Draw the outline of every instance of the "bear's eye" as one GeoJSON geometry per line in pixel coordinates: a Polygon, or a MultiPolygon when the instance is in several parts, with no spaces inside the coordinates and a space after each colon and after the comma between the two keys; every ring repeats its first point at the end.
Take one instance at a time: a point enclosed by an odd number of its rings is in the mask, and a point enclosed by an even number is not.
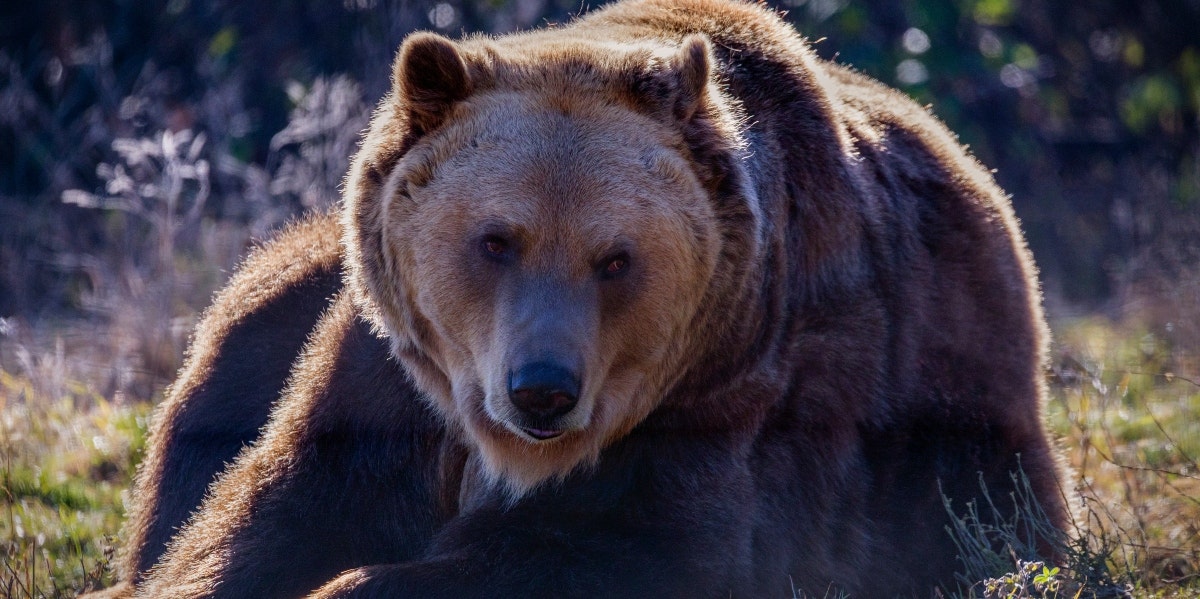
{"type": "Polygon", "coordinates": [[[630,263],[629,255],[623,252],[607,258],[604,262],[601,273],[603,277],[608,278],[614,277],[622,274],[627,271],[630,263]]]}
{"type": "Polygon", "coordinates": [[[505,257],[509,250],[509,245],[507,241],[501,237],[494,235],[486,235],[482,241],[482,247],[485,253],[491,257],[499,259],[505,257]]]}

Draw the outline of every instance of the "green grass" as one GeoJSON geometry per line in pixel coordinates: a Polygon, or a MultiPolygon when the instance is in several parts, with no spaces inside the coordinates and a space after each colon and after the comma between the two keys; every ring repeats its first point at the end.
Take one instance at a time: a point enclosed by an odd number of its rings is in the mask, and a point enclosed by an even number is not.
{"type": "Polygon", "coordinates": [[[115,537],[124,515],[123,494],[127,492],[134,468],[144,448],[148,402],[115,403],[98,396],[82,383],[44,385],[0,369],[0,554],[5,565],[0,569],[0,595],[7,597],[73,597],[79,592],[112,584],[111,562],[115,537]]]}
{"type": "MultiPolygon", "coordinates": [[[[1069,550],[1062,564],[1045,564],[1028,559],[1018,550],[996,553],[971,539],[1005,538],[1010,532],[980,530],[967,514],[956,533],[971,557],[964,565],[964,578],[979,582],[964,586],[963,597],[1031,598],[1118,597],[1127,588],[1136,599],[1200,598],[1200,356],[1172,343],[1169,336],[1096,318],[1058,323],[1050,383],[1052,393],[1047,415],[1049,428],[1057,435],[1074,474],[1066,493],[1078,506],[1079,528],[1063,542],[1069,550]]],[[[37,361],[0,361],[0,552],[0,596],[7,598],[66,597],[112,584],[111,560],[133,471],[144,450],[150,400],[98,393],[86,382],[88,369],[77,366],[60,350],[53,369],[27,367],[37,361]]]]}
{"type": "MultiPolygon", "coordinates": [[[[1024,544],[1016,525],[987,528],[975,512],[963,514],[954,531],[965,556],[962,596],[993,599],[1142,598],[1200,598],[1200,396],[1200,386],[1194,374],[1200,371],[1198,357],[1187,344],[1200,340],[1179,340],[1136,326],[1121,326],[1102,319],[1082,319],[1058,324],[1050,378],[1051,397],[1046,422],[1064,450],[1072,470],[1071,488],[1063,490],[1077,509],[1075,529],[1067,536],[1054,539],[1063,558],[1054,564],[1042,563],[1024,544]],[[993,551],[998,539],[1005,546],[1002,552],[993,551]]],[[[1025,510],[1027,523],[1040,521],[1035,505],[1025,510]]]]}
{"type": "Polygon", "coordinates": [[[1102,319],[1083,319],[1060,326],[1052,382],[1053,399],[1048,407],[1049,425],[1060,438],[1074,472],[1079,491],[1082,534],[1096,544],[1104,543],[1111,570],[1122,575],[1137,597],[1200,597],[1200,377],[1200,356],[1194,346],[1200,339],[1172,339],[1169,330],[1155,331],[1136,326],[1116,326],[1102,319]]]}

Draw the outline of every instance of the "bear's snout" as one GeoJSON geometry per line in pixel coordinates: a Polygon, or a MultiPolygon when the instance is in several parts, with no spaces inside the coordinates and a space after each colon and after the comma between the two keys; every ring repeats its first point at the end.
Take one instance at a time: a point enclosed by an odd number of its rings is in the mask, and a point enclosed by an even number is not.
{"type": "MultiPolygon", "coordinates": [[[[570,412],[577,404],[580,391],[579,377],[569,369],[551,362],[541,361],[524,365],[509,373],[508,392],[511,402],[531,424],[542,425],[549,424],[555,419],[570,412]]],[[[547,438],[557,436],[558,430],[543,430],[541,425],[535,428],[522,427],[533,436],[539,438],[547,438]],[[547,433],[542,435],[536,433],[547,433]]]]}

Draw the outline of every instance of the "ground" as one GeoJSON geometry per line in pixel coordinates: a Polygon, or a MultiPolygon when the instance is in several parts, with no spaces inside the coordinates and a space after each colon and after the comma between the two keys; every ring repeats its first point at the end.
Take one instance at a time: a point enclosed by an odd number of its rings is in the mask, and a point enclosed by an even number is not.
{"type": "MultiPolygon", "coordinates": [[[[1078,536],[1090,544],[1052,574],[1051,565],[1023,577],[1014,563],[974,564],[974,572],[990,572],[996,597],[1073,597],[1086,566],[1105,565],[1116,582],[1133,586],[1135,598],[1195,597],[1200,591],[1200,380],[1200,356],[1172,343],[1170,332],[1098,318],[1053,320],[1056,340],[1048,380],[1052,393],[1048,411],[1051,430],[1059,437],[1077,477],[1081,511],[1092,527],[1078,536]],[[1058,581],[1058,595],[1039,590],[1058,581]]],[[[38,330],[9,325],[0,350],[0,554],[5,564],[0,572],[0,598],[73,597],[78,590],[111,583],[111,549],[124,513],[123,497],[143,448],[150,403],[161,396],[161,381],[152,397],[106,396],[92,382],[105,352],[96,346],[113,336],[82,333],[78,324],[38,330]]],[[[1094,575],[1082,597],[1100,589],[1094,575]]],[[[976,596],[983,596],[987,588],[980,582],[976,596]]]]}

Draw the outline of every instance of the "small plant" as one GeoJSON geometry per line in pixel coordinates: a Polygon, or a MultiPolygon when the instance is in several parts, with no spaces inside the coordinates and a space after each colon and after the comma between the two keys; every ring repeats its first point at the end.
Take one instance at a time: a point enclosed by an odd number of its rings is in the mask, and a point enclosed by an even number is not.
{"type": "Polygon", "coordinates": [[[1062,582],[1059,576],[1060,568],[1046,566],[1043,562],[1037,561],[1030,562],[1018,561],[1016,571],[997,578],[988,579],[983,582],[985,599],[1059,599],[1062,582]]]}
{"type": "Polygon", "coordinates": [[[1092,528],[1077,527],[1068,533],[1056,529],[1034,498],[1028,478],[1022,470],[1012,474],[1016,490],[1008,499],[1017,507],[1014,515],[1006,520],[981,480],[982,504],[970,503],[962,515],[956,514],[947,500],[945,504],[953,523],[948,529],[958,547],[963,569],[957,574],[961,587],[955,596],[990,599],[1058,599],[1063,598],[1114,599],[1131,597],[1133,572],[1113,572],[1113,555],[1118,545],[1113,535],[1094,519],[1092,528]],[[1048,564],[1039,555],[1039,548],[1048,548],[1060,559],[1058,564],[1048,564]]]}

